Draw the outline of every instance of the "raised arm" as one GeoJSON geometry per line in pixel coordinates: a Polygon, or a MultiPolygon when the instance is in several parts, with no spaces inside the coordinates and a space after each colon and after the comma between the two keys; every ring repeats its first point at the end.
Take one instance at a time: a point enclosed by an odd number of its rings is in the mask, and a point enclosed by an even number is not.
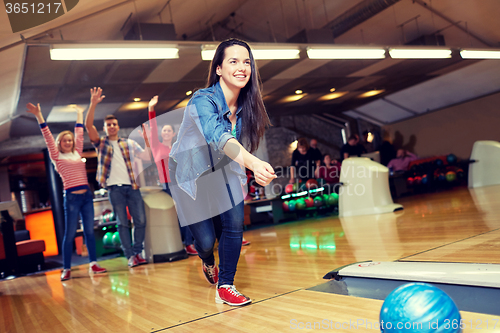
{"type": "Polygon", "coordinates": [[[105,97],[105,95],[102,95],[102,89],[94,87],[90,89],[90,94],[91,94],[89,110],[88,110],[85,121],[85,126],[89,135],[91,142],[95,142],[99,141],[99,134],[94,124],[94,119],[95,109],[96,105],[102,101],[105,97]]]}
{"type": "Polygon", "coordinates": [[[37,120],[40,125],[41,131],[47,146],[49,152],[49,156],[54,160],[58,159],[59,151],[56,144],[52,134],[49,129],[43,117],[39,102],[36,106],[31,103],[26,104],[27,112],[35,115],[37,120]]]}
{"type": "Polygon", "coordinates": [[[159,146],[160,142],[159,142],[157,125],[155,107],[157,104],[158,100],[158,96],[154,96],[150,101],[148,105],[148,112],[150,127],[150,138],[151,148],[155,149],[159,146]]]}
{"type": "Polygon", "coordinates": [[[45,123],[45,121],[41,111],[40,105],[38,102],[37,106],[33,105],[32,103],[28,103],[26,106],[27,108],[27,112],[32,114],[35,115],[36,118],[39,124],[41,124],[45,123]]]}
{"type": "Polygon", "coordinates": [[[76,151],[80,154],[82,154],[83,150],[84,139],[83,136],[83,115],[84,109],[76,105],[75,109],[77,113],[77,120],[75,126],[75,134],[74,132],[75,140],[75,147],[76,151]]]}

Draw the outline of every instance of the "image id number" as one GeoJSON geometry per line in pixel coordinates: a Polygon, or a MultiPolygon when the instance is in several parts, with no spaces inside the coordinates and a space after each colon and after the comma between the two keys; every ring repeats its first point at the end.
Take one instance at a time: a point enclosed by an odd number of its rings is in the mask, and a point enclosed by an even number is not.
{"type": "Polygon", "coordinates": [[[61,7],[61,3],[46,3],[48,4],[42,3],[5,3],[7,15],[12,13],[17,14],[21,13],[24,14],[30,13],[35,14],[43,14],[58,13],[61,7]]]}

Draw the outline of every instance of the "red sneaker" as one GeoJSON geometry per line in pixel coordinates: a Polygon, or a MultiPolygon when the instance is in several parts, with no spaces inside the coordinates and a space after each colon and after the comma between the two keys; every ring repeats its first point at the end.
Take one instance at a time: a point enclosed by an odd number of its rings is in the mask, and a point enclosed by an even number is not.
{"type": "Polygon", "coordinates": [[[218,281],[218,269],[216,265],[215,264],[210,266],[205,264],[202,260],[202,269],[205,277],[208,282],[213,285],[216,285],[218,281]]]}
{"type": "Polygon", "coordinates": [[[219,304],[223,304],[224,303],[233,306],[239,306],[251,303],[252,301],[250,298],[244,295],[237,291],[234,285],[223,285],[217,287],[216,293],[215,302],[219,304]]]}
{"type": "Polygon", "coordinates": [[[63,269],[62,273],[61,274],[61,278],[60,276],[61,281],[65,281],[70,279],[71,277],[71,270],[69,269],[63,269]]]}
{"type": "Polygon", "coordinates": [[[101,267],[96,263],[94,264],[89,266],[89,273],[92,274],[98,274],[105,273],[106,271],[106,269],[101,267]]]}
{"type": "Polygon", "coordinates": [[[128,266],[131,267],[135,267],[139,265],[139,263],[137,261],[136,255],[131,256],[128,260],[128,266]]]}
{"type": "Polygon", "coordinates": [[[244,238],[243,238],[242,242],[242,246],[246,246],[251,244],[251,242],[247,240],[244,238]]]}
{"type": "Polygon", "coordinates": [[[148,262],[143,258],[141,254],[136,254],[135,257],[138,265],[148,264],[148,262]]]}
{"type": "Polygon", "coordinates": [[[196,250],[194,245],[192,243],[191,245],[187,245],[185,248],[186,251],[188,255],[198,255],[198,252],[196,250]]]}

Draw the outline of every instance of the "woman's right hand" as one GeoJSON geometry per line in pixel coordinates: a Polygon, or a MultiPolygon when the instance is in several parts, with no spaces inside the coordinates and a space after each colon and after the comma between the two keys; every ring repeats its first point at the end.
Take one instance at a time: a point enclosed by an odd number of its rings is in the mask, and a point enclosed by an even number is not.
{"type": "Polygon", "coordinates": [[[153,97],[150,101],[148,105],[148,110],[149,112],[154,111],[156,104],[157,106],[158,101],[158,97],[157,95],[153,97]]]}
{"type": "Polygon", "coordinates": [[[32,103],[28,103],[26,106],[27,108],[27,112],[32,114],[36,116],[37,116],[42,113],[41,112],[40,104],[38,102],[37,106],[33,105],[32,103]]]}
{"type": "Polygon", "coordinates": [[[273,179],[278,178],[275,174],[274,170],[270,164],[261,160],[259,160],[253,164],[253,167],[254,177],[256,181],[259,185],[264,186],[268,185],[273,179]]]}

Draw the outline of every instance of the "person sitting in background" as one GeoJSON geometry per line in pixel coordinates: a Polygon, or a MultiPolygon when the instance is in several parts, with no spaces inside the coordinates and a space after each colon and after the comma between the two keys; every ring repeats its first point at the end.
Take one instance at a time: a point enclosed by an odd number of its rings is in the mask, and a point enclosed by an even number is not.
{"type": "Polygon", "coordinates": [[[391,169],[396,172],[399,171],[407,171],[408,169],[409,164],[413,161],[417,159],[416,155],[404,149],[398,149],[396,158],[392,159],[387,166],[390,170],[391,169]]]}
{"type": "Polygon", "coordinates": [[[332,160],[330,154],[325,154],[323,159],[324,165],[318,167],[315,171],[315,177],[324,179],[328,184],[334,184],[339,182],[341,164],[335,159],[332,160]]]}

